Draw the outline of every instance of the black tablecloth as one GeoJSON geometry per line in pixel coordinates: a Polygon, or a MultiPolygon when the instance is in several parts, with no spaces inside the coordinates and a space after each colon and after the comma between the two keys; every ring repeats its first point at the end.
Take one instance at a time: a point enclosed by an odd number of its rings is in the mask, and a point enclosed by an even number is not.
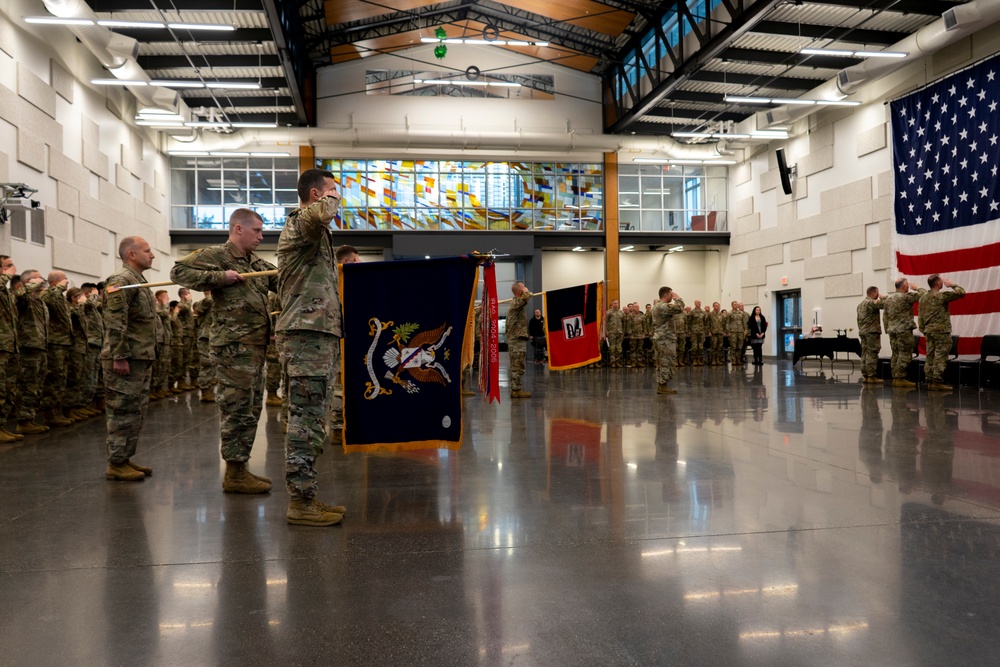
{"type": "Polygon", "coordinates": [[[793,365],[798,362],[800,358],[810,356],[825,356],[831,359],[835,357],[835,352],[844,352],[853,353],[860,357],[862,352],[861,344],[859,339],[838,336],[833,338],[814,338],[808,339],[804,338],[796,339],[793,357],[793,365]]]}

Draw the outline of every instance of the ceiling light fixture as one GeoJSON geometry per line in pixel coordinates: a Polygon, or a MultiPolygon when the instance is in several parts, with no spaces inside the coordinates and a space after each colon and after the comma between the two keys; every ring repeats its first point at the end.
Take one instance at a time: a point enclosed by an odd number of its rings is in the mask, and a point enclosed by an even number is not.
{"type": "Polygon", "coordinates": [[[891,58],[904,58],[908,56],[909,52],[877,51],[832,49],[814,48],[802,48],[799,53],[805,55],[813,55],[866,58],[872,57],[891,58]]]}
{"type": "Polygon", "coordinates": [[[141,80],[117,79],[92,79],[91,83],[95,85],[120,86],[146,86],[148,82],[141,80]]]}
{"type": "Polygon", "coordinates": [[[199,121],[193,121],[184,123],[185,126],[190,127],[213,128],[228,128],[232,125],[228,122],[199,121]]]}
{"type": "Polygon", "coordinates": [[[190,80],[186,81],[182,80],[151,80],[148,85],[172,88],[204,88],[205,84],[201,82],[190,80]]]}
{"type": "Polygon", "coordinates": [[[629,245],[624,247],[623,248],[622,246],[621,251],[628,251],[630,252],[634,250],[634,246],[633,245],[629,245]]]}
{"type": "Polygon", "coordinates": [[[211,24],[189,23],[168,23],[167,27],[171,29],[186,30],[205,30],[230,31],[235,31],[237,27],[227,24],[211,24]]]}
{"type": "Polygon", "coordinates": [[[578,246],[574,248],[571,250],[574,252],[583,252],[584,250],[582,247],[578,246]]]}
{"type": "Polygon", "coordinates": [[[785,139],[789,138],[788,132],[785,130],[756,130],[752,133],[755,138],[780,139],[785,139]]]}
{"type": "Polygon", "coordinates": [[[463,44],[493,46],[536,46],[541,47],[550,45],[548,42],[542,42],[515,40],[506,41],[502,40],[467,39],[453,38],[441,40],[437,38],[427,37],[422,37],[420,41],[423,43],[431,43],[436,44],[443,41],[446,44],[463,44]]]}
{"type": "Polygon", "coordinates": [[[743,139],[750,138],[751,134],[735,133],[698,132],[673,132],[670,136],[680,138],[704,138],[727,139],[743,139]]]}
{"type": "Polygon", "coordinates": [[[414,83],[440,84],[460,86],[475,86],[484,87],[488,86],[509,87],[522,87],[522,84],[514,82],[496,81],[472,81],[461,79],[414,79],[414,83]]]}
{"type": "Polygon", "coordinates": [[[178,120],[177,121],[171,120],[149,119],[138,119],[135,125],[150,127],[161,127],[165,128],[172,127],[183,127],[184,123],[178,120]]]}
{"type": "Polygon", "coordinates": [[[862,102],[846,100],[821,100],[797,98],[774,98],[743,96],[735,96],[725,95],[723,101],[731,103],[758,104],[795,105],[824,105],[857,106],[862,102]]]}
{"type": "Polygon", "coordinates": [[[147,21],[122,20],[106,19],[102,19],[97,21],[97,25],[112,28],[142,28],[161,29],[165,28],[165,24],[161,22],[147,21]]]}
{"type": "Polygon", "coordinates": [[[30,16],[24,18],[24,22],[32,24],[66,25],[81,26],[86,26],[93,25],[93,21],[88,19],[66,18],[51,16],[30,16]]]}
{"type": "Polygon", "coordinates": [[[275,128],[278,126],[277,122],[234,122],[230,125],[235,128],[275,128]]]}
{"type": "Polygon", "coordinates": [[[212,89],[260,89],[262,85],[258,82],[233,82],[218,81],[214,82],[206,82],[206,87],[212,89]]]}

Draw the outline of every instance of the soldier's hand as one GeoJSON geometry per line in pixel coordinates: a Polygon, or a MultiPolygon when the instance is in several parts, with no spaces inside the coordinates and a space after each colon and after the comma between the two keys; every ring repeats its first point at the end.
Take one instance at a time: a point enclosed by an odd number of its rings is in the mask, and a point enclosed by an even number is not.
{"type": "Polygon", "coordinates": [[[130,367],[129,363],[127,359],[116,359],[113,363],[113,369],[116,374],[124,376],[130,376],[130,367]]]}
{"type": "Polygon", "coordinates": [[[911,281],[907,281],[911,290],[918,290],[919,286],[911,281]]]}
{"type": "Polygon", "coordinates": [[[942,279],[942,282],[944,286],[950,288],[954,287],[955,284],[951,281],[947,279],[942,279]]]}
{"type": "Polygon", "coordinates": [[[233,270],[227,270],[225,273],[225,279],[226,285],[231,285],[238,282],[244,282],[245,278],[238,273],[240,272],[233,270]]]}

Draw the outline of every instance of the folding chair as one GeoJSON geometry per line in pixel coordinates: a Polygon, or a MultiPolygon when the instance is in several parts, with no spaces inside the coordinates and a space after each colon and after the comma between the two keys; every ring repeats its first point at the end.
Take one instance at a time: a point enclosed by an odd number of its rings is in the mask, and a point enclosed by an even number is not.
{"type": "Polygon", "coordinates": [[[960,360],[958,351],[960,336],[952,335],[952,346],[949,355],[949,363],[955,365],[957,376],[957,385],[961,388],[961,373],[964,368],[970,370],[975,367],[979,367],[979,360],[960,360]]]}
{"type": "Polygon", "coordinates": [[[989,365],[993,370],[1000,366],[1000,335],[988,335],[983,337],[980,352],[980,357],[978,365],[978,381],[977,386],[983,390],[983,365],[989,365]],[[991,356],[996,358],[991,360],[991,356]]]}

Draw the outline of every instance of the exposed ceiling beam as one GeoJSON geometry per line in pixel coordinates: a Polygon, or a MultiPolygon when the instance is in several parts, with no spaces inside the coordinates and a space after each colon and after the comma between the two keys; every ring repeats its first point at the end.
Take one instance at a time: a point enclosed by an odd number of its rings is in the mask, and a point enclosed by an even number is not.
{"type": "Polygon", "coordinates": [[[225,95],[225,91],[215,90],[201,90],[201,95],[195,96],[186,96],[183,98],[189,106],[210,106],[215,104],[215,99],[223,99],[233,106],[238,107],[247,107],[274,106],[276,101],[283,106],[291,104],[290,97],[286,95],[275,96],[231,97],[225,95]],[[215,92],[214,99],[210,94],[215,92]]]}
{"type": "Polygon", "coordinates": [[[800,90],[805,91],[813,88],[825,80],[821,78],[812,79],[808,78],[788,77],[701,70],[691,75],[690,80],[717,83],[739,85],[754,85],[793,91],[800,90]]]}
{"type": "Polygon", "coordinates": [[[190,68],[193,61],[195,67],[229,67],[233,68],[246,67],[279,67],[281,64],[277,55],[264,55],[260,56],[244,55],[208,55],[199,54],[191,56],[190,62],[187,56],[158,56],[140,55],[137,60],[142,69],[151,70],[190,68]]]}
{"type": "Polygon", "coordinates": [[[885,30],[874,30],[859,28],[846,28],[824,25],[791,23],[780,21],[769,21],[765,20],[758,22],[750,31],[754,33],[802,37],[816,39],[829,39],[840,42],[868,45],[874,44],[887,46],[896,43],[906,37],[910,33],[885,30]]]}
{"type": "Polygon", "coordinates": [[[88,0],[89,5],[93,11],[98,13],[109,12],[148,12],[155,7],[164,11],[176,10],[183,11],[212,12],[229,11],[263,11],[261,0],[155,0],[151,2],[147,0],[88,0]]]}
{"type": "Polygon", "coordinates": [[[666,118],[675,118],[688,121],[692,123],[705,122],[709,120],[724,121],[742,121],[746,116],[746,114],[726,111],[722,112],[710,111],[706,110],[701,112],[688,109],[672,109],[664,107],[657,107],[650,110],[643,118],[647,118],[651,116],[666,118]]]}

